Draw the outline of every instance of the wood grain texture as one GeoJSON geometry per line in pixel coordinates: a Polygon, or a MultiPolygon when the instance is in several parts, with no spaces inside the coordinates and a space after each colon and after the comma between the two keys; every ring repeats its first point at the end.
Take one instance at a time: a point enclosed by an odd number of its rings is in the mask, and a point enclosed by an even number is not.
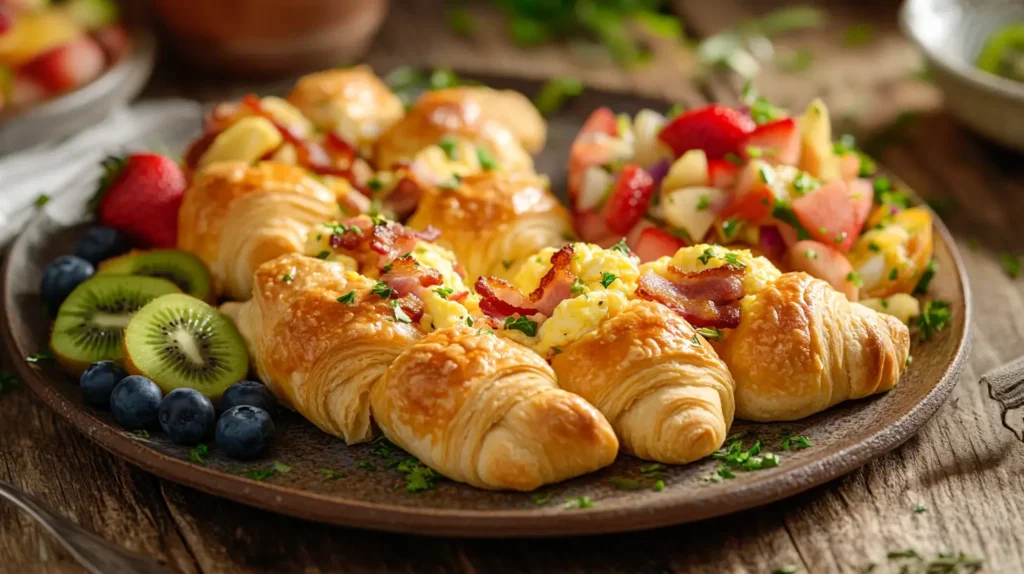
{"type": "MultiPolygon", "coordinates": [[[[999,253],[1024,251],[1019,219],[1024,213],[1024,169],[1019,157],[988,145],[938,109],[941,99],[932,85],[909,77],[913,54],[890,26],[878,32],[878,43],[853,52],[815,48],[815,66],[797,81],[789,74],[765,75],[758,84],[762,92],[798,107],[818,93],[862,95],[873,104],[847,123],[864,135],[910,106],[925,112],[876,151],[878,158],[925,198],[954,198],[957,206],[944,218],[960,245],[975,293],[974,350],[961,382],[950,399],[916,437],[896,451],[835,482],[767,507],[702,523],[636,534],[555,540],[463,541],[373,533],[325,526],[272,515],[160,481],[118,462],[45,410],[23,389],[0,395],[0,479],[11,481],[110,540],[167,559],[183,572],[761,572],[793,564],[809,572],[859,572],[869,564],[879,564],[875,572],[899,571],[886,552],[909,547],[929,556],[948,549],[983,556],[987,572],[1024,572],[1024,545],[1017,529],[1024,523],[1024,447],[1000,424],[998,407],[977,383],[981,373],[1024,352],[1024,279],[1011,280],[998,264],[999,253]],[[844,85],[838,67],[854,65],[856,84],[844,85]],[[821,69],[835,71],[819,81],[821,69]]],[[[422,3],[398,3],[370,59],[380,65],[425,63],[537,77],[575,71],[575,63],[556,47],[522,54],[490,33],[482,46],[444,36],[439,10],[424,9],[422,3]]],[[[81,572],[50,538],[10,506],[0,505],[0,572],[81,572]]],[[[640,74],[612,69],[584,70],[583,79],[609,89],[640,89],[672,99],[698,101],[701,93],[684,81],[692,63],[658,63],[640,74]]],[[[680,1],[687,24],[698,33],[714,32],[726,22],[766,11],[769,4],[716,0],[713,11],[701,0],[680,1]]],[[[165,66],[151,93],[218,97],[223,91],[199,88],[182,72],[165,66]]],[[[891,3],[869,3],[839,19],[839,23],[873,18],[891,3]]],[[[736,83],[715,82],[713,95],[735,99],[736,83]]],[[[830,42],[827,32],[821,40],[799,37],[792,42],[830,42]]],[[[837,111],[844,106],[825,96],[837,111]]]]}

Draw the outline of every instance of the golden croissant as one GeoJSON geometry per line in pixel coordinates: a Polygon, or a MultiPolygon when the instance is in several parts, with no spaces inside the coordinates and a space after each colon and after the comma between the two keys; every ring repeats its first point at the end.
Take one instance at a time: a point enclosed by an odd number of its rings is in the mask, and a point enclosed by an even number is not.
{"type": "Polygon", "coordinates": [[[896,385],[906,365],[910,343],[908,328],[897,319],[851,302],[827,283],[803,273],[787,273],[756,293],[752,301],[745,301],[739,326],[715,346],[736,380],[736,413],[739,418],[757,421],[788,421],[807,417],[849,399],[855,399],[890,390],[896,385]]]}
{"type": "Polygon", "coordinates": [[[615,460],[618,444],[615,434],[603,416],[580,397],[560,389],[549,364],[525,347],[487,332],[463,326],[436,331],[420,340],[396,359],[380,382],[373,388],[371,401],[373,416],[387,438],[432,468],[453,479],[483,488],[527,491],[602,468],[615,460]]]}
{"type": "Polygon", "coordinates": [[[546,180],[533,175],[495,171],[467,176],[453,189],[426,185],[416,211],[409,221],[409,226],[420,230],[432,225],[442,233],[438,243],[452,250],[465,267],[468,277],[491,276],[506,278],[514,276],[520,262],[544,248],[562,246],[573,231],[567,212],[548,189],[546,180]]]}
{"type": "Polygon", "coordinates": [[[263,162],[251,167],[242,163],[225,162],[215,164],[198,174],[185,193],[178,220],[178,245],[180,249],[194,253],[209,267],[217,294],[242,301],[250,296],[254,270],[263,263],[284,254],[303,251],[308,231],[313,227],[340,214],[337,195],[300,168],[292,165],[263,162]]]}

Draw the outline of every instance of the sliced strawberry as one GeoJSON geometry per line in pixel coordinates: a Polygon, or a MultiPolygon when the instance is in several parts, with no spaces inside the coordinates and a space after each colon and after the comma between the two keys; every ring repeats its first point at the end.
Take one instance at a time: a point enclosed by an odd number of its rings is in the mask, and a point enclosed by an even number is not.
{"type": "Polygon", "coordinates": [[[745,193],[735,195],[728,206],[721,215],[725,219],[735,217],[751,223],[759,222],[768,217],[771,213],[774,202],[774,195],[767,185],[760,185],[752,188],[745,193]]]}
{"type": "Polygon", "coordinates": [[[84,84],[98,76],[104,68],[105,60],[103,52],[94,40],[85,36],[57,47],[38,56],[21,67],[20,73],[34,80],[51,92],[62,92],[84,84]]]}
{"type": "Polygon", "coordinates": [[[589,167],[603,165],[612,161],[611,148],[602,142],[603,136],[614,137],[617,133],[617,121],[614,113],[606,106],[593,111],[586,121],[574,140],[570,152],[568,171],[568,190],[574,205],[582,183],[584,174],[589,167]]]}
{"type": "Polygon", "coordinates": [[[654,180],[647,171],[635,164],[627,164],[620,172],[614,188],[602,211],[607,226],[613,233],[624,234],[631,230],[646,212],[655,190],[654,180]]]}
{"type": "Polygon", "coordinates": [[[738,111],[719,105],[712,105],[685,112],[666,125],[657,137],[670,147],[677,157],[692,149],[700,149],[704,151],[708,159],[719,159],[730,153],[738,153],[746,135],[755,130],[756,124],[748,116],[738,111]]]}
{"type": "Polygon", "coordinates": [[[758,126],[753,132],[749,134],[744,142],[743,149],[744,156],[748,159],[755,157],[760,157],[773,163],[779,163],[792,166],[798,162],[800,150],[800,135],[796,121],[792,118],[784,118],[758,126]]]}
{"type": "Polygon", "coordinates": [[[846,181],[834,180],[805,196],[794,201],[792,207],[796,217],[814,239],[838,249],[843,253],[848,252],[857,237],[856,209],[847,188],[846,181]]]}
{"type": "Polygon", "coordinates": [[[720,189],[730,189],[735,185],[740,173],[741,167],[730,161],[722,159],[717,159],[713,160],[708,160],[708,171],[710,186],[720,189]]]}
{"type": "Polygon", "coordinates": [[[110,62],[114,62],[127,52],[130,40],[128,35],[124,27],[117,23],[112,23],[104,26],[92,33],[94,38],[102,48],[110,62]]]}
{"type": "Polygon", "coordinates": [[[655,260],[664,256],[672,256],[681,248],[687,246],[683,240],[655,227],[648,227],[641,232],[633,250],[635,254],[640,258],[641,263],[655,260]]]}
{"type": "Polygon", "coordinates": [[[839,250],[819,242],[810,240],[803,240],[795,243],[788,251],[786,261],[791,271],[802,271],[827,282],[835,289],[845,294],[850,301],[858,301],[859,289],[854,283],[853,267],[844,255],[839,250]]]}
{"type": "Polygon", "coordinates": [[[871,181],[866,179],[859,178],[847,181],[847,190],[854,206],[854,228],[857,235],[859,235],[869,215],[873,205],[873,185],[871,181]]]}

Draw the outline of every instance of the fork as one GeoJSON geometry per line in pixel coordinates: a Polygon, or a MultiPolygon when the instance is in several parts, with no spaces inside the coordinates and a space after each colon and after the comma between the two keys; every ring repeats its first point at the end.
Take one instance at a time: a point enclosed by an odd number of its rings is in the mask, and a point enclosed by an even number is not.
{"type": "Polygon", "coordinates": [[[0,498],[8,499],[32,517],[57,539],[64,548],[84,567],[92,574],[110,574],[127,573],[150,574],[173,574],[174,571],[164,564],[146,556],[129,552],[87,531],[45,507],[34,498],[0,480],[0,498]]]}

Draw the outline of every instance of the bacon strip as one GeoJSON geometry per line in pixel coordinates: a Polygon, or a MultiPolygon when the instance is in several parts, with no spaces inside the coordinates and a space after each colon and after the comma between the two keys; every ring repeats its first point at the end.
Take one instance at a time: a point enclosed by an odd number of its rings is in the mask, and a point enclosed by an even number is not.
{"type": "Polygon", "coordinates": [[[740,324],[740,300],[744,296],[742,281],[743,270],[736,267],[728,266],[711,269],[695,273],[687,273],[671,265],[669,271],[670,280],[653,273],[647,273],[640,278],[636,293],[639,298],[659,302],[678,314],[695,327],[735,328],[740,324]]]}
{"type": "Polygon", "coordinates": [[[542,279],[538,288],[527,296],[516,287],[503,280],[493,277],[479,278],[474,286],[477,292],[482,298],[480,305],[481,311],[489,317],[501,319],[514,315],[529,316],[540,314],[549,318],[557,305],[571,295],[571,289],[577,278],[569,269],[574,251],[570,243],[551,256],[552,267],[542,279]]]}
{"type": "Polygon", "coordinates": [[[395,222],[387,221],[376,225],[364,218],[353,218],[340,223],[345,226],[345,231],[339,234],[332,234],[329,240],[331,247],[336,250],[345,252],[360,262],[380,268],[396,259],[401,255],[412,251],[420,240],[432,242],[440,237],[440,231],[430,225],[424,231],[415,231],[395,222]]]}
{"type": "Polygon", "coordinates": [[[408,295],[397,300],[398,305],[409,317],[413,323],[418,323],[424,314],[424,307],[422,301],[417,297],[413,295],[408,295]]]}
{"type": "Polygon", "coordinates": [[[425,291],[431,287],[441,285],[443,281],[441,274],[436,270],[431,268],[422,266],[410,255],[404,255],[390,263],[390,268],[379,278],[397,293],[400,298],[411,294],[423,299],[425,295],[425,291]]]}

